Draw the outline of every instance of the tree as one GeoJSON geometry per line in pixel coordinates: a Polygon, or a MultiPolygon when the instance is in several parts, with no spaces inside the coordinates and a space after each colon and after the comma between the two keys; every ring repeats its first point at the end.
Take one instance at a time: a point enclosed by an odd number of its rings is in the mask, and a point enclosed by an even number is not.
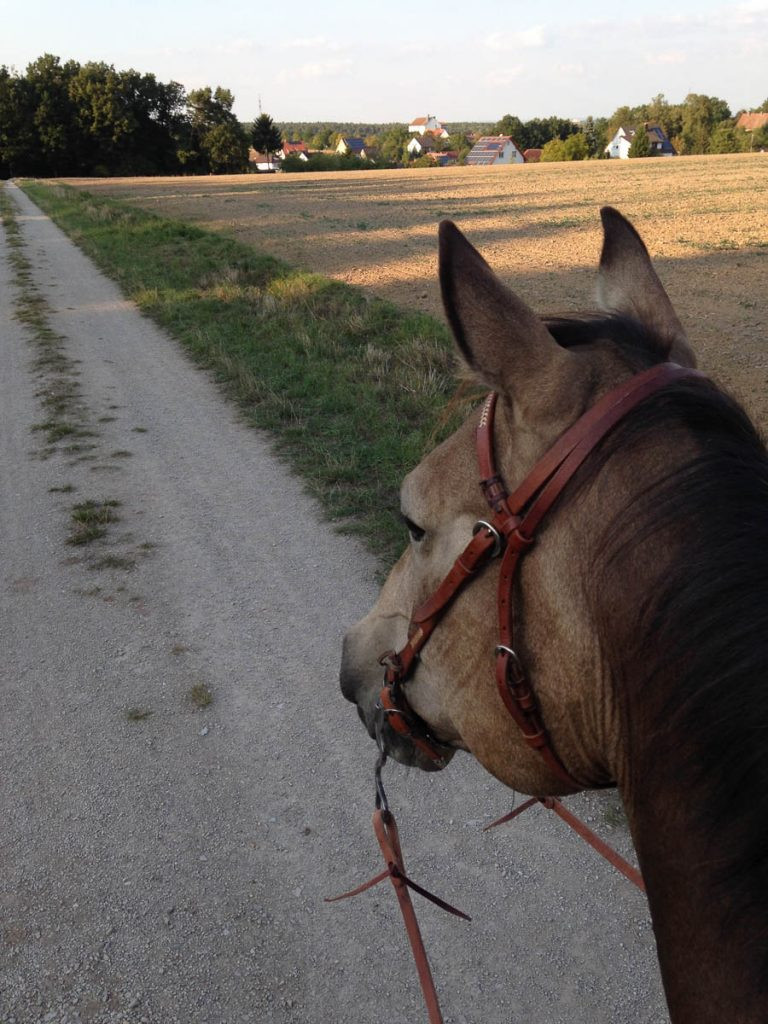
{"type": "Polygon", "coordinates": [[[526,133],[524,124],[519,118],[510,114],[506,114],[492,128],[490,134],[511,136],[517,145],[528,148],[525,144],[526,133]]]}
{"type": "Polygon", "coordinates": [[[0,69],[0,178],[33,173],[36,162],[40,160],[38,143],[33,121],[35,107],[33,93],[26,79],[14,74],[3,65],[0,69]]]}
{"type": "Polygon", "coordinates": [[[240,173],[246,170],[248,162],[248,143],[246,135],[240,126],[236,124],[220,124],[212,127],[206,134],[203,141],[203,151],[207,159],[210,172],[214,174],[240,173]]]}
{"type": "Polygon", "coordinates": [[[25,76],[27,87],[31,93],[30,100],[33,105],[32,123],[37,139],[37,152],[32,159],[34,170],[30,168],[26,173],[40,173],[54,175],[77,173],[81,165],[78,150],[79,135],[75,107],[70,96],[70,84],[80,68],[76,62],[70,61],[63,65],[57,56],[46,54],[29,65],[25,76]]]}
{"type": "Polygon", "coordinates": [[[605,127],[607,123],[606,119],[600,118],[596,120],[590,115],[584,121],[581,127],[587,146],[587,154],[589,158],[594,158],[598,157],[607,144],[607,140],[605,136],[605,127]]]}
{"type": "Polygon", "coordinates": [[[565,152],[565,143],[557,137],[544,144],[541,151],[541,162],[552,162],[563,161],[568,159],[565,152]]]}
{"type": "Polygon", "coordinates": [[[309,143],[312,149],[319,150],[323,150],[329,148],[332,133],[330,129],[320,129],[314,134],[309,143]]]}
{"type": "Polygon", "coordinates": [[[274,123],[271,117],[263,112],[253,123],[251,138],[252,145],[256,151],[266,154],[268,158],[282,147],[283,141],[280,130],[274,123]]]}
{"type": "Polygon", "coordinates": [[[589,156],[589,150],[586,136],[582,133],[575,133],[568,136],[563,142],[564,159],[571,161],[584,160],[589,156]]]}
{"type": "Polygon", "coordinates": [[[731,112],[726,102],[716,97],[712,97],[701,94],[689,94],[684,101],[683,108],[681,129],[678,137],[680,149],[684,154],[703,154],[709,152],[710,137],[716,125],[720,122],[731,118],[731,112]]]}
{"type": "Polygon", "coordinates": [[[466,133],[460,132],[456,132],[451,134],[445,142],[445,149],[457,152],[457,159],[460,163],[465,160],[471,149],[472,145],[466,133]]]}
{"type": "Polygon", "coordinates": [[[382,164],[393,166],[407,162],[408,158],[407,147],[411,137],[407,127],[400,125],[396,125],[379,137],[379,156],[382,164]]]}
{"type": "Polygon", "coordinates": [[[652,153],[651,143],[645,125],[641,124],[636,129],[629,148],[628,154],[629,158],[637,158],[650,157],[652,153]]]}
{"type": "Polygon", "coordinates": [[[723,121],[716,125],[710,136],[709,143],[709,152],[715,154],[733,153],[742,151],[743,147],[743,143],[737,134],[737,131],[732,121],[723,121]]]}
{"type": "Polygon", "coordinates": [[[234,96],[229,90],[219,87],[214,90],[208,87],[190,92],[187,97],[187,116],[188,130],[180,148],[180,158],[193,171],[215,173],[232,170],[240,170],[247,161],[247,137],[232,111],[234,96]],[[238,147],[246,152],[243,165],[239,165],[234,158],[238,147]]]}

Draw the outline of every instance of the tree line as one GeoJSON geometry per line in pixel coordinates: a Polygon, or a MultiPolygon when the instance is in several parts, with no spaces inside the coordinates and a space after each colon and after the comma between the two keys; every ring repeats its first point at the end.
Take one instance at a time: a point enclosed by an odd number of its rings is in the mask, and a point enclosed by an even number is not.
{"type": "MultiPolygon", "coordinates": [[[[29,65],[23,75],[0,65],[0,176],[96,176],[236,173],[247,170],[249,146],[269,154],[281,149],[283,140],[304,140],[313,150],[333,150],[342,136],[362,136],[367,150],[375,152],[375,166],[433,165],[427,156],[414,160],[407,148],[412,136],[404,124],[307,123],[295,122],[276,125],[263,113],[250,125],[241,124],[233,113],[234,96],[228,89],[207,87],[188,92],[177,82],[162,83],[152,74],[118,70],[103,62],[80,63],[46,54],[29,65]]],[[[450,138],[437,142],[438,149],[454,151],[462,161],[471,148],[473,133],[511,135],[521,150],[541,148],[544,161],[599,158],[618,127],[659,123],[680,154],[736,152],[756,146],[768,146],[768,131],[747,133],[738,128],[725,100],[692,93],[680,104],[670,104],[661,93],[645,105],[619,107],[611,117],[587,117],[581,123],[555,116],[524,121],[508,113],[494,124],[452,122],[450,138]]],[[[372,165],[355,157],[313,157],[319,169],[340,169],[372,165]]],[[[768,99],[758,110],[768,113],[768,99]]],[[[307,166],[295,159],[296,169],[307,166]]]]}
{"type": "MultiPolygon", "coordinates": [[[[609,117],[588,116],[580,122],[555,116],[525,120],[508,113],[495,123],[450,123],[450,138],[436,141],[436,149],[456,152],[460,163],[471,149],[473,134],[510,135],[521,150],[541,149],[543,161],[585,160],[606,157],[605,149],[619,128],[641,128],[646,124],[659,124],[679,154],[735,153],[758,147],[768,147],[768,128],[750,133],[736,127],[737,115],[733,115],[725,99],[690,93],[681,104],[672,104],[660,93],[648,103],[633,107],[621,106],[609,117]]],[[[341,137],[351,135],[364,138],[367,150],[376,151],[377,166],[434,166],[433,160],[425,156],[416,159],[406,150],[412,136],[404,124],[369,125],[350,123],[292,122],[280,126],[286,140],[303,140],[314,150],[334,148],[341,137]]],[[[637,131],[629,155],[636,157],[653,155],[646,132],[637,131]]],[[[284,169],[324,169],[319,164],[309,167],[294,161],[284,169]]],[[[768,112],[768,98],[756,111],[768,112]]]]}
{"type": "MultiPolygon", "coordinates": [[[[764,128],[750,134],[737,126],[738,115],[733,115],[726,101],[717,97],[691,93],[679,104],[669,103],[663,94],[658,94],[647,103],[633,107],[621,106],[609,117],[588,117],[579,123],[556,118],[536,119],[524,122],[512,115],[505,115],[493,128],[493,133],[511,135],[521,149],[542,148],[542,160],[578,160],[605,157],[605,149],[619,128],[641,128],[647,124],[657,124],[662,128],[679,155],[695,155],[733,153],[768,146],[768,129],[764,128]]],[[[646,133],[638,130],[633,140],[629,156],[640,157],[653,156],[646,133]]],[[[756,111],[768,113],[768,98],[756,111]]]]}
{"type": "Polygon", "coordinates": [[[231,110],[235,99],[229,89],[207,87],[187,92],[178,82],[162,83],[152,74],[143,74],[133,70],[119,71],[104,62],[77,63],[46,54],[29,65],[24,74],[15,73],[6,66],[0,66],[0,176],[65,176],[159,175],[182,173],[198,174],[240,171],[247,167],[249,137],[231,110]]]}

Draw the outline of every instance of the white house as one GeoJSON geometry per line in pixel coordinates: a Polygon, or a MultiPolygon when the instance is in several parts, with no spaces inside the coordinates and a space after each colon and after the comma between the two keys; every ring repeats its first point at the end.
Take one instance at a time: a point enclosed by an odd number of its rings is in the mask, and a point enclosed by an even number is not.
{"type": "Polygon", "coordinates": [[[498,135],[500,136],[481,137],[473,147],[466,159],[466,165],[485,166],[509,164],[521,164],[525,162],[523,154],[510,136],[498,135]]]}
{"type": "Polygon", "coordinates": [[[409,125],[408,129],[411,134],[420,135],[430,134],[439,138],[449,138],[449,133],[443,124],[433,115],[428,115],[425,117],[414,118],[409,125]]]}
{"type": "Polygon", "coordinates": [[[438,150],[438,144],[434,135],[414,135],[407,145],[407,149],[410,154],[417,157],[425,154],[434,152],[438,150]]]}
{"type": "Polygon", "coordinates": [[[248,159],[249,163],[249,171],[272,173],[280,170],[281,165],[281,161],[277,154],[265,154],[257,151],[250,146],[248,159]]]}
{"type": "MultiPolygon", "coordinates": [[[[630,147],[638,129],[631,127],[619,126],[615,135],[605,148],[605,152],[611,158],[628,159],[630,147]]],[[[676,151],[663,130],[659,125],[647,123],[641,130],[645,130],[648,136],[652,155],[667,156],[673,156],[677,155],[676,151]]]]}
{"type": "Polygon", "coordinates": [[[365,159],[367,158],[364,139],[355,137],[344,137],[339,140],[336,148],[336,152],[341,155],[353,155],[365,159]]]}

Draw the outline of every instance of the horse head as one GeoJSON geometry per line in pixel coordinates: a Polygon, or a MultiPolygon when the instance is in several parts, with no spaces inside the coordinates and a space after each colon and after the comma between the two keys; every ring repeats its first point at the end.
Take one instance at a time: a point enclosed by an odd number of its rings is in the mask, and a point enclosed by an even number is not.
{"type": "MultiPolygon", "coordinates": [[[[448,762],[456,748],[470,751],[488,770],[515,789],[536,794],[569,791],[526,745],[494,692],[494,660],[498,572],[485,568],[456,599],[420,654],[415,674],[406,686],[408,703],[439,744],[442,759],[429,758],[407,738],[393,731],[379,701],[382,653],[401,649],[407,640],[412,611],[434,591],[472,535],[473,526],[488,515],[479,486],[475,439],[479,409],[456,433],[428,455],[403,481],[399,505],[410,542],[387,580],[375,607],[345,637],[341,674],[342,692],[356,704],[366,727],[398,761],[428,769],[448,762]]],[[[498,394],[493,441],[501,475],[512,491],[562,433],[605,394],[638,371],[668,359],[691,367],[695,361],[683,330],[637,232],[616,210],[603,209],[604,240],[597,289],[604,315],[560,320],[543,320],[497,278],[481,256],[450,221],[440,225],[440,281],[446,313],[461,357],[475,379],[498,394]]],[[[517,645],[560,758],[574,779],[589,786],[618,778],[612,734],[615,712],[590,609],[582,594],[599,525],[626,496],[625,472],[614,475],[613,496],[604,484],[581,496],[577,514],[555,514],[527,555],[514,593],[517,645]]]]}

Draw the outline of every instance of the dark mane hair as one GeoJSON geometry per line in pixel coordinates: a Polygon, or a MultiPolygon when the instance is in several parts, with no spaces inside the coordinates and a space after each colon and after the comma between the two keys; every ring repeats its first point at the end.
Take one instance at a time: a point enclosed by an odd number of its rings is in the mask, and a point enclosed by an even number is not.
{"type": "MultiPolygon", "coordinates": [[[[712,882],[726,893],[733,917],[768,903],[768,454],[762,437],[738,403],[705,378],[678,381],[642,403],[607,436],[575,480],[568,501],[593,482],[603,466],[619,453],[646,449],[662,436],[686,439],[681,457],[629,501],[607,526],[596,546],[603,563],[592,578],[593,603],[598,605],[600,591],[611,578],[615,588],[626,588],[626,566],[660,536],[665,547],[674,538],[670,562],[656,588],[637,609],[635,650],[614,653],[632,664],[623,679],[632,707],[648,709],[642,740],[632,736],[632,721],[627,722],[630,744],[646,744],[639,756],[649,772],[662,771],[657,754],[673,743],[684,749],[684,778],[675,780],[702,797],[691,804],[696,826],[722,857],[712,866],[712,882]]],[[[608,339],[614,341],[638,370],[661,360],[648,357],[648,335],[638,323],[623,317],[582,317],[555,321],[549,330],[566,348],[608,339]]],[[[768,928],[763,917],[750,952],[768,966],[768,928]]]]}

